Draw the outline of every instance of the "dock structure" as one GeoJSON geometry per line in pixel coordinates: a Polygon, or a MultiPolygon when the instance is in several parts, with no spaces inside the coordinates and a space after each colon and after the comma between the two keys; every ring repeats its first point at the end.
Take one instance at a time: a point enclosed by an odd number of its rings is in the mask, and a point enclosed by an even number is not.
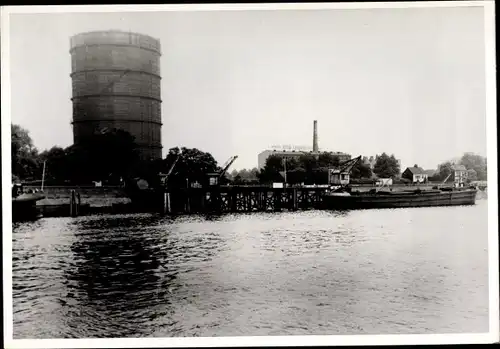
{"type": "Polygon", "coordinates": [[[321,196],[325,192],[325,188],[314,187],[312,188],[274,188],[267,186],[220,186],[213,188],[189,188],[178,190],[170,190],[168,194],[163,196],[169,199],[168,205],[163,205],[169,209],[162,211],[167,214],[189,214],[222,213],[267,212],[291,211],[323,208],[321,196]]]}

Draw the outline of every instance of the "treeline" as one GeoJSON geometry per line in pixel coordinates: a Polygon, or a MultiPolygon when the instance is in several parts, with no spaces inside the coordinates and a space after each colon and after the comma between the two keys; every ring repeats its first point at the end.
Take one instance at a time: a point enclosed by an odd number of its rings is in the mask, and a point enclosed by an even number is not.
{"type": "Polygon", "coordinates": [[[215,173],[221,170],[212,155],[197,149],[179,148],[172,148],[164,159],[154,160],[140,160],[138,149],[134,139],[129,133],[121,130],[111,129],[95,134],[83,143],[63,148],[56,146],[40,153],[33,144],[28,131],[17,125],[11,125],[12,167],[13,180],[20,180],[25,182],[42,180],[43,164],[46,162],[45,185],[90,185],[94,182],[101,182],[105,185],[120,185],[127,181],[139,178],[146,179],[151,187],[160,183],[159,172],[166,173],[181,151],[183,155],[177,162],[169,181],[172,185],[185,186],[195,182],[203,183],[207,173],[215,173]]]}
{"type": "MultiPolygon", "coordinates": [[[[169,185],[179,187],[191,186],[197,183],[202,185],[206,182],[208,173],[219,173],[222,169],[211,154],[195,148],[171,148],[164,159],[154,160],[141,160],[133,137],[123,130],[110,129],[94,135],[84,143],[63,148],[57,146],[42,152],[38,151],[29,135],[28,131],[17,125],[11,125],[12,165],[13,180],[38,181],[42,180],[43,164],[46,162],[45,185],[89,185],[96,181],[108,185],[118,185],[130,180],[145,178],[151,186],[159,185],[160,178],[157,173],[166,173],[180,153],[182,153],[169,179],[169,185]]],[[[298,157],[284,160],[280,157],[273,155],[268,158],[262,171],[256,168],[231,171],[221,178],[221,184],[265,184],[285,181],[291,184],[328,184],[328,169],[338,166],[340,162],[339,157],[332,153],[323,153],[317,156],[309,153],[304,153],[298,157]]],[[[383,153],[373,158],[364,157],[352,168],[351,177],[353,183],[360,182],[372,183],[376,178],[399,178],[401,171],[400,166],[394,155],[383,153]]],[[[466,152],[458,163],[470,170],[472,180],[486,180],[487,165],[486,158],[466,152]]],[[[453,181],[452,161],[448,161],[438,166],[436,174],[428,179],[432,181],[442,181],[451,173],[448,181],[453,181]]]]}
{"type": "Polygon", "coordinates": [[[468,169],[468,182],[477,180],[482,181],[487,181],[487,158],[473,153],[466,153],[457,161],[447,161],[439,165],[437,169],[436,174],[428,178],[431,181],[440,181],[453,182],[455,179],[455,171],[453,170],[453,166],[460,165],[464,166],[467,171],[468,169]]]}
{"type": "MultiPolygon", "coordinates": [[[[284,180],[286,166],[286,182],[292,184],[328,184],[328,170],[336,167],[340,164],[340,160],[338,156],[332,153],[323,153],[316,155],[309,153],[304,153],[298,157],[284,160],[281,157],[272,155],[268,158],[264,167],[257,175],[259,182],[278,182],[284,180]]],[[[363,157],[362,160],[357,162],[352,169],[351,178],[353,182],[359,181],[364,179],[372,183],[375,176],[383,178],[387,178],[397,176],[400,172],[399,164],[394,155],[383,154],[376,156],[373,172],[367,157],[363,157]]]]}

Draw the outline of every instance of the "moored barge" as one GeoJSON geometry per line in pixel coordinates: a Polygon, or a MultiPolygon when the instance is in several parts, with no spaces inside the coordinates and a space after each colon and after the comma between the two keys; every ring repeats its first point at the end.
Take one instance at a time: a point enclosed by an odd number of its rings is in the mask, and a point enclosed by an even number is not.
{"type": "Polygon", "coordinates": [[[362,192],[352,191],[349,185],[350,179],[350,173],[354,165],[362,158],[360,156],[344,163],[335,169],[330,169],[329,174],[329,184],[331,187],[331,191],[323,195],[322,200],[323,207],[326,209],[358,209],[391,208],[423,207],[444,206],[474,205],[476,199],[477,189],[473,187],[467,188],[460,188],[448,187],[440,188],[438,185],[431,190],[422,190],[419,188],[412,190],[408,189],[404,190],[381,190],[385,184],[368,192],[362,192]]]}
{"type": "Polygon", "coordinates": [[[323,198],[323,204],[326,209],[362,209],[385,208],[431,207],[434,206],[448,206],[471,205],[475,204],[477,190],[472,188],[468,189],[456,189],[448,189],[425,190],[401,191],[392,192],[388,191],[370,192],[334,192],[325,194],[323,198]]]}

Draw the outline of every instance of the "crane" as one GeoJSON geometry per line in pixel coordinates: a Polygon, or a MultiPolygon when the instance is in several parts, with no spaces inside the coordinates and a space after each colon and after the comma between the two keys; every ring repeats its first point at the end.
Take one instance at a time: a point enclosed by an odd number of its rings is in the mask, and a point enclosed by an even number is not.
{"type": "Polygon", "coordinates": [[[441,184],[442,185],[444,185],[448,179],[449,179],[452,174],[451,172],[444,180],[441,184]]]}
{"type": "Polygon", "coordinates": [[[216,173],[208,173],[208,182],[209,186],[218,186],[220,183],[220,181],[224,176],[229,168],[234,162],[238,157],[239,156],[232,156],[227,160],[223,166],[221,171],[216,173]]]}
{"type": "Polygon", "coordinates": [[[329,170],[329,185],[339,186],[338,190],[342,189],[349,184],[349,175],[353,168],[360,160],[362,156],[358,156],[358,157],[348,160],[340,164],[335,168],[329,170]]]}
{"type": "Polygon", "coordinates": [[[219,180],[223,177],[229,168],[234,162],[238,157],[237,155],[229,158],[224,165],[220,173],[219,174],[219,180]]]}
{"type": "Polygon", "coordinates": [[[361,160],[361,156],[358,156],[358,157],[348,160],[345,162],[339,165],[336,170],[337,170],[341,173],[349,173],[351,172],[353,167],[361,160]]]}
{"type": "Polygon", "coordinates": [[[162,177],[162,182],[164,186],[167,186],[168,182],[168,180],[174,169],[178,161],[181,157],[181,153],[179,153],[170,167],[167,173],[165,174],[164,174],[160,172],[158,176],[162,177]]]}

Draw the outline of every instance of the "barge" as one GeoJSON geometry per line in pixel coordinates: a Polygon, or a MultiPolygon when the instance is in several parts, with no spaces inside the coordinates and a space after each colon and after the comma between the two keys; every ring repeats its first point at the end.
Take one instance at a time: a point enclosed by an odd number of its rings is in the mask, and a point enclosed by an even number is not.
{"type": "Polygon", "coordinates": [[[352,192],[350,193],[345,191],[328,193],[323,196],[323,203],[325,208],[338,210],[349,209],[397,208],[420,207],[445,206],[475,205],[477,190],[472,188],[466,189],[451,189],[445,188],[433,190],[419,190],[392,192],[388,191],[368,192],[352,192]]]}
{"type": "Polygon", "coordinates": [[[324,208],[336,210],[349,209],[395,208],[422,207],[445,206],[474,205],[476,200],[477,188],[473,187],[467,188],[460,188],[448,187],[440,188],[437,186],[430,190],[410,189],[394,191],[390,190],[382,190],[386,183],[368,192],[362,192],[352,191],[350,184],[350,173],[355,164],[359,161],[361,157],[357,157],[342,164],[337,169],[330,169],[329,174],[329,184],[331,189],[322,196],[322,203],[324,208]]]}

